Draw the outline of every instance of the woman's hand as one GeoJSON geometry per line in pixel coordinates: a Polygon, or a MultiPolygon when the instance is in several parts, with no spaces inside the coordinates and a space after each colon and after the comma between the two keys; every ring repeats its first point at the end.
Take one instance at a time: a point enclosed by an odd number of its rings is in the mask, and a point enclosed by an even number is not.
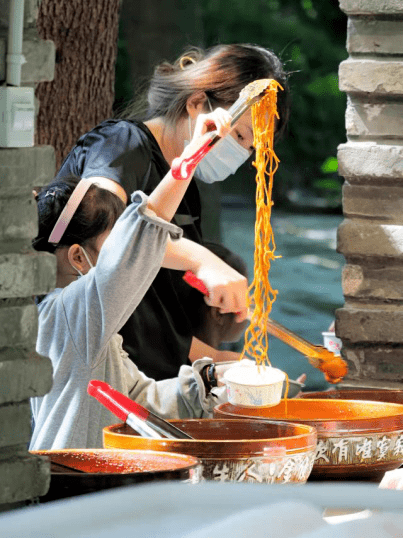
{"type": "Polygon", "coordinates": [[[203,262],[195,273],[198,278],[201,279],[208,290],[209,295],[205,297],[205,302],[210,306],[218,308],[220,313],[236,313],[236,322],[242,322],[247,318],[248,310],[248,284],[247,279],[216,256],[207,256],[203,262]]]}
{"type": "Polygon", "coordinates": [[[189,145],[185,149],[181,157],[184,158],[194,154],[210,137],[212,131],[215,131],[218,136],[225,137],[231,130],[231,123],[232,117],[226,109],[218,108],[212,112],[207,114],[200,114],[197,116],[192,139],[189,145]]]}
{"type": "Polygon", "coordinates": [[[200,137],[206,133],[215,130],[217,135],[221,137],[227,136],[231,129],[231,123],[232,117],[227,110],[221,108],[217,108],[209,114],[199,114],[196,119],[196,122],[192,140],[194,140],[200,137]]]}
{"type": "Polygon", "coordinates": [[[204,246],[182,237],[174,241],[168,238],[165,255],[162,264],[164,268],[186,271],[192,271],[203,283],[207,289],[208,295],[204,299],[209,306],[217,307],[221,313],[236,313],[236,322],[242,322],[247,318],[248,310],[248,283],[246,278],[228,265],[204,246]]]}

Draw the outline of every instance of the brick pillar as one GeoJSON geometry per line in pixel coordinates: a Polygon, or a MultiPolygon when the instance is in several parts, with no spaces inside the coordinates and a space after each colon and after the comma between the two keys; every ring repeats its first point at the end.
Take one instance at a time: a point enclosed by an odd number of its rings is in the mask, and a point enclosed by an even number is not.
{"type": "MultiPolygon", "coordinates": [[[[37,212],[32,193],[33,186],[43,185],[52,179],[55,171],[54,149],[50,146],[38,146],[30,148],[0,148],[0,425],[0,512],[27,504],[48,490],[50,477],[49,464],[42,459],[29,454],[27,449],[31,434],[31,418],[29,398],[43,395],[51,389],[52,371],[50,361],[36,354],[35,349],[37,330],[37,310],[33,300],[34,295],[46,293],[55,285],[55,266],[54,257],[45,253],[36,253],[31,247],[31,241],[37,232],[37,212]]],[[[39,40],[35,30],[36,10],[36,0],[26,0],[23,52],[27,61],[22,70],[22,86],[32,86],[42,80],[51,80],[53,76],[54,56],[54,43],[39,40]]],[[[0,7],[0,81],[5,79],[5,60],[9,1],[4,1],[0,7]]]]}
{"type": "Polygon", "coordinates": [[[345,179],[343,198],[344,220],[338,229],[338,249],[346,258],[342,279],[345,306],[336,312],[336,334],[343,340],[343,356],[348,361],[349,373],[345,381],[347,385],[401,388],[403,377],[403,58],[403,2],[399,0],[339,0],[341,9],[348,15],[347,49],[350,57],[339,66],[339,88],[347,94],[346,129],[348,142],[338,147],[339,172],[345,179]]]}

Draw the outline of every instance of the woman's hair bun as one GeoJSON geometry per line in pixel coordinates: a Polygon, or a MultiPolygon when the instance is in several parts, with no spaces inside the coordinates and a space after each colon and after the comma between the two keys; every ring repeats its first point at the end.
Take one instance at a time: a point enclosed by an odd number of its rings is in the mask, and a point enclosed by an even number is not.
{"type": "Polygon", "coordinates": [[[178,62],[180,69],[184,70],[184,69],[190,65],[197,63],[197,60],[191,56],[189,55],[185,55],[180,58],[179,58],[178,62]]]}
{"type": "Polygon", "coordinates": [[[175,72],[175,68],[174,65],[173,65],[168,62],[164,62],[160,64],[155,68],[155,75],[161,75],[159,76],[169,75],[175,72]]]}

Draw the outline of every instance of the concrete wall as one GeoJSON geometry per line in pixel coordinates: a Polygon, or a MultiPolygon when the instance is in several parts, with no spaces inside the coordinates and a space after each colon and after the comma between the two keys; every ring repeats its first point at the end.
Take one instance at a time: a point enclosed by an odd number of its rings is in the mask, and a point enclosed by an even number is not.
{"type": "Polygon", "coordinates": [[[349,365],[349,375],[345,380],[347,384],[361,386],[401,387],[403,376],[403,2],[399,0],[339,0],[341,9],[349,16],[347,43],[349,58],[339,66],[339,88],[347,94],[346,129],[348,142],[338,147],[339,172],[345,179],[343,198],[344,220],[338,231],[338,249],[346,258],[342,281],[345,305],[336,312],[336,332],[343,342],[343,354],[349,365]]]}
{"type": "MultiPolygon", "coordinates": [[[[30,148],[0,148],[0,425],[0,511],[28,504],[48,491],[50,476],[48,463],[29,454],[27,448],[31,433],[29,398],[42,395],[49,391],[52,381],[52,371],[50,361],[35,354],[35,347],[37,331],[37,311],[33,301],[33,295],[47,293],[55,284],[55,265],[53,256],[35,252],[31,247],[31,239],[36,235],[37,223],[36,205],[32,193],[33,186],[43,185],[53,178],[55,170],[54,150],[49,146],[38,146],[30,148]]],[[[54,43],[39,40],[35,27],[38,2],[34,0],[25,0],[25,24],[23,50],[27,61],[22,70],[22,86],[34,86],[37,81],[52,80],[54,67],[54,43]]],[[[0,8],[0,81],[5,81],[5,57],[7,45],[8,1],[2,1],[0,8]]]]}

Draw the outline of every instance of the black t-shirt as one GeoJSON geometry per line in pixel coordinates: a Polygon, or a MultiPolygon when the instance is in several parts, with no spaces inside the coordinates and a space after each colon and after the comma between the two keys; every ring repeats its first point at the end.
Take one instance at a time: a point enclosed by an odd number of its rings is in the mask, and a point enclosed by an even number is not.
{"type": "MultiPolygon", "coordinates": [[[[81,177],[101,176],[115,180],[121,184],[129,195],[136,190],[141,190],[147,194],[151,193],[168,171],[170,167],[164,158],[157,142],[149,130],[143,123],[125,120],[107,120],[80,138],[63,163],[57,175],[59,178],[71,174],[81,177]]],[[[192,337],[191,324],[182,306],[176,291],[176,282],[183,276],[181,272],[161,269],[144,298],[120,332],[124,341],[124,348],[140,370],[150,377],[159,380],[176,376],[181,365],[189,363],[188,355],[192,337]]],[[[192,180],[172,222],[183,228],[185,236],[200,243],[201,239],[200,216],[201,212],[200,199],[196,183],[192,180]]]]}

